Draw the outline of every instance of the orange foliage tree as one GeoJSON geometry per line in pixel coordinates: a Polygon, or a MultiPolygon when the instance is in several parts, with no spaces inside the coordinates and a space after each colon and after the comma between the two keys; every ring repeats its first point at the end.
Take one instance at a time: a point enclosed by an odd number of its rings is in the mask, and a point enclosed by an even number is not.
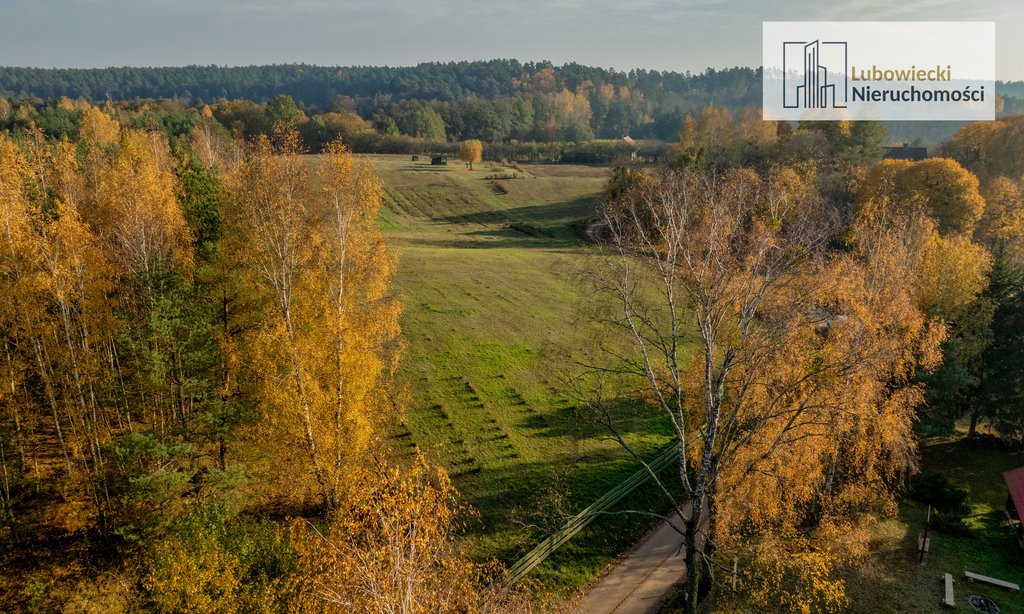
{"type": "Polygon", "coordinates": [[[920,258],[898,229],[877,228],[850,253],[834,253],[828,249],[837,216],[789,171],[782,170],[763,178],[746,169],[719,176],[686,170],[629,191],[605,212],[614,250],[606,270],[595,278],[598,290],[612,297],[615,308],[601,319],[606,326],[626,331],[636,351],[600,364],[602,378],[611,373],[642,382],[643,397],[672,424],[681,456],[677,476],[684,498],[674,500],[685,538],[686,584],[685,611],[696,611],[698,598],[713,582],[715,553],[720,549],[748,557],[750,588],[770,588],[785,607],[800,609],[808,602],[833,610],[844,605],[841,581],[808,582],[799,560],[811,566],[856,555],[855,543],[836,542],[836,548],[798,554],[799,544],[817,544],[815,537],[857,524],[861,509],[881,510],[892,504],[892,488],[914,466],[915,448],[911,425],[923,394],[914,374],[938,364],[944,327],[919,310],[918,284],[905,281],[920,258]],[[784,559],[796,563],[766,576],[774,579],[758,584],[773,557],[749,548],[751,535],[794,535],[779,544],[794,550],[784,559]]]}
{"type": "Polygon", "coordinates": [[[872,209],[881,206],[895,208],[894,214],[905,216],[913,208],[919,209],[935,220],[941,234],[960,233],[970,236],[984,211],[985,203],[979,191],[979,183],[976,177],[953,160],[945,158],[931,158],[917,162],[897,160],[886,160],[875,166],[861,184],[858,197],[862,210],[871,215],[878,215],[872,209]]]}
{"type": "Polygon", "coordinates": [[[455,500],[455,491],[445,471],[431,466],[420,456],[412,466],[403,470],[385,465],[373,470],[363,470],[353,476],[353,485],[362,495],[347,499],[323,531],[308,522],[299,520],[293,527],[292,536],[301,557],[300,592],[303,596],[302,606],[309,611],[424,612],[474,612],[479,608],[484,569],[469,563],[453,544],[460,509],[455,500]]]}

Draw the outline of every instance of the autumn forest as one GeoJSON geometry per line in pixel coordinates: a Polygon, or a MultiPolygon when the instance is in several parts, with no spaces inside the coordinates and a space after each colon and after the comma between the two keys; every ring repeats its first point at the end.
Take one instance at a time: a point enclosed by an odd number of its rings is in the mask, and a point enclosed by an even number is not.
{"type": "Polygon", "coordinates": [[[695,75],[497,62],[347,71],[263,67],[283,80],[264,91],[242,69],[137,69],[150,82],[128,90],[131,74],[0,68],[0,253],[0,611],[319,612],[572,612],[612,561],[666,521],[679,535],[684,566],[661,611],[796,612],[871,611],[891,594],[938,596],[937,569],[911,566],[925,512],[936,531],[934,565],[948,565],[958,547],[977,568],[1021,582],[1020,552],[1003,512],[1002,472],[1024,462],[1024,114],[1008,83],[996,121],[919,129],[923,155],[907,156],[910,126],[873,122],[766,122],[751,104],[753,71],[740,69],[695,75]],[[521,574],[534,546],[563,532],[569,536],[521,574]],[[580,520],[636,472],[638,481],[621,498],[580,520]],[[117,95],[98,103],[99,81],[117,95]]]}

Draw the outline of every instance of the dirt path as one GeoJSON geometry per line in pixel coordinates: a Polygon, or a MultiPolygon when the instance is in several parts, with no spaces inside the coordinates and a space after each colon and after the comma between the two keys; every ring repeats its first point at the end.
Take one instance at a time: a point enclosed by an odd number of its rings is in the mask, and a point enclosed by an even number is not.
{"type": "MultiPolygon", "coordinates": [[[[664,601],[673,585],[682,580],[686,571],[681,550],[684,538],[666,522],[592,587],[574,611],[575,614],[650,614],[656,611],[664,601]]],[[[681,527],[679,517],[675,516],[672,522],[681,527]]]]}

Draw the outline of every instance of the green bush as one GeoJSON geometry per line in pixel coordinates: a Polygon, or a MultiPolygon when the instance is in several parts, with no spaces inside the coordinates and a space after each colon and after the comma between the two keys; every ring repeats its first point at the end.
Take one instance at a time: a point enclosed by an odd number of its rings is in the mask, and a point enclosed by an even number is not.
{"type": "Polygon", "coordinates": [[[930,524],[937,531],[950,535],[965,537],[970,534],[970,529],[966,524],[963,517],[951,516],[949,513],[933,510],[930,524]]]}
{"type": "Polygon", "coordinates": [[[939,473],[926,473],[912,479],[908,495],[913,499],[927,505],[931,505],[933,509],[932,518],[932,525],[939,531],[956,535],[965,535],[970,531],[964,522],[964,517],[970,513],[971,507],[971,498],[969,488],[955,484],[946,475],[939,473]]]}

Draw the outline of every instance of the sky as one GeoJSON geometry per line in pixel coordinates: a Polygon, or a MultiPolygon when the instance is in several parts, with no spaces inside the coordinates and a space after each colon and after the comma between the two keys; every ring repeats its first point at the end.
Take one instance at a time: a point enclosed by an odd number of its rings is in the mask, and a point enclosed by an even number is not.
{"type": "Polygon", "coordinates": [[[413,65],[421,62],[502,58],[572,62],[622,70],[641,68],[697,72],[709,67],[760,66],[761,21],[859,21],[968,20],[996,22],[997,79],[1024,80],[1024,3],[1020,0],[851,0],[845,2],[766,0],[428,0],[5,0],[0,11],[0,64],[12,66],[71,67],[206,65],[241,65],[300,62],[325,65],[413,65]]]}

